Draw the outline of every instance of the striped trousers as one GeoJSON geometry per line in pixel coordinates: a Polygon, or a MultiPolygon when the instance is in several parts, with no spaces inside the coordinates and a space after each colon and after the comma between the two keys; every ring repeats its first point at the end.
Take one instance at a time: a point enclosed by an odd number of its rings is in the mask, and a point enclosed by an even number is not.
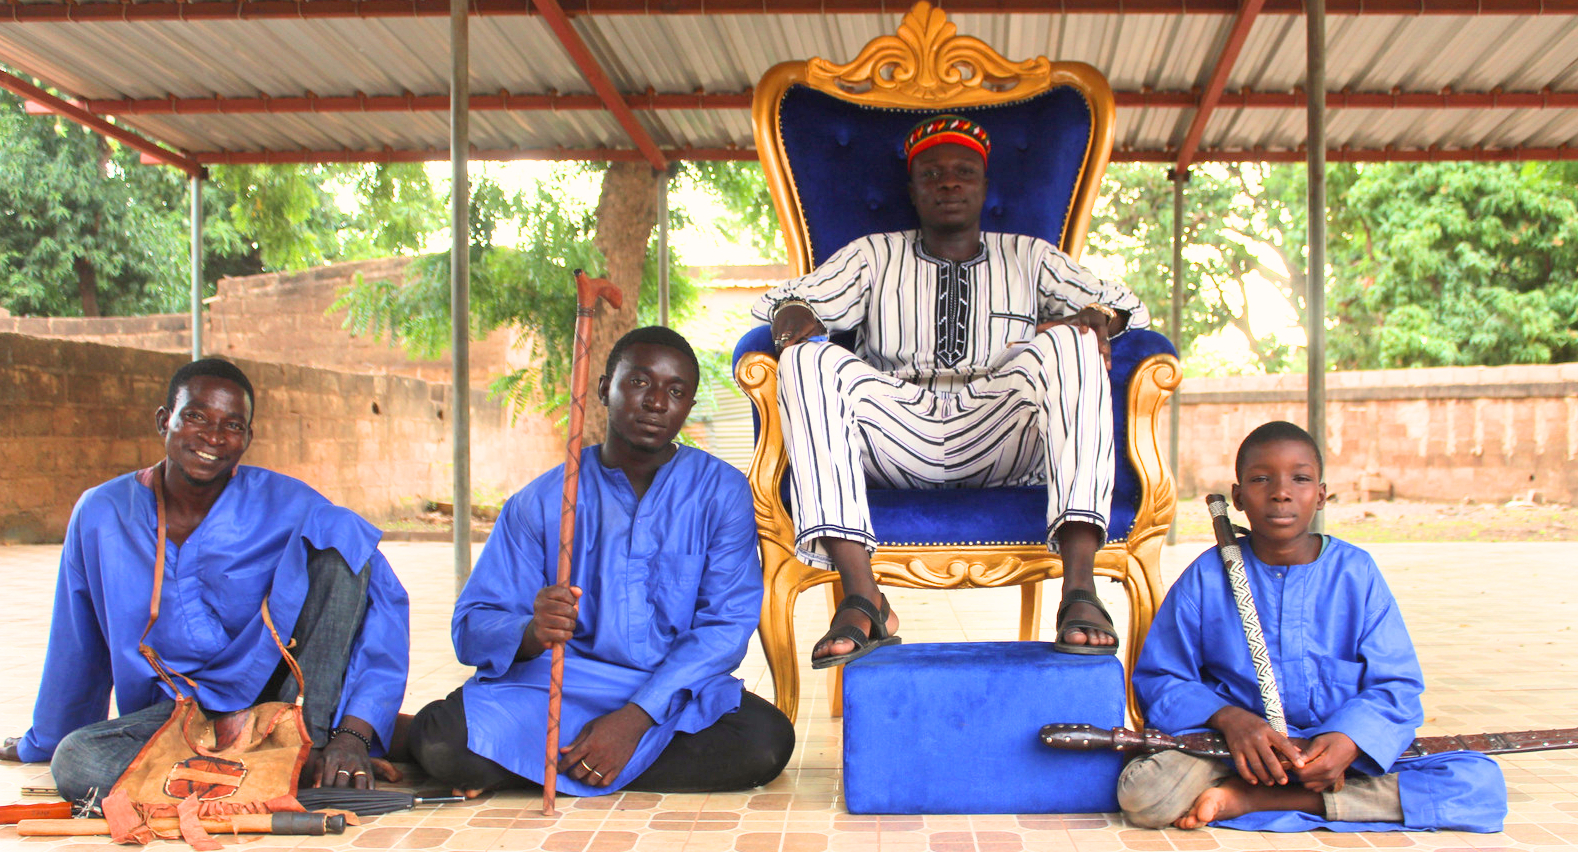
{"type": "Polygon", "coordinates": [[[779,405],[790,463],[797,557],[810,566],[833,567],[820,542],[824,537],[857,541],[874,551],[876,540],[866,500],[867,486],[913,489],[1047,484],[1048,492],[1046,543],[1056,553],[1058,527],[1070,520],[1092,523],[1105,535],[1110,511],[1114,469],[1110,382],[1093,335],[1064,325],[1039,333],[1000,367],[955,393],[934,391],[876,370],[844,348],[827,342],[803,342],[783,352],[779,361],[779,405]]]}

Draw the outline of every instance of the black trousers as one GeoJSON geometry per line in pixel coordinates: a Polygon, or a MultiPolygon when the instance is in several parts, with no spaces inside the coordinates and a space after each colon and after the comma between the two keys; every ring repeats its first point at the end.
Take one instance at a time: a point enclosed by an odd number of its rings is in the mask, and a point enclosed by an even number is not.
{"type": "MultiPolygon", "coordinates": [[[[621,789],[649,792],[690,793],[741,790],[760,786],[779,776],[790,758],[795,742],[794,728],[785,715],[771,703],[743,689],[739,710],[724,715],[714,725],[693,734],[678,733],[647,770],[621,789]]],[[[517,788],[536,789],[539,785],[470,750],[462,688],[457,688],[445,699],[430,703],[416,715],[409,732],[412,758],[433,778],[452,788],[489,790],[517,788]]],[[[569,731],[566,736],[573,738],[578,732],[569,731]]]]}

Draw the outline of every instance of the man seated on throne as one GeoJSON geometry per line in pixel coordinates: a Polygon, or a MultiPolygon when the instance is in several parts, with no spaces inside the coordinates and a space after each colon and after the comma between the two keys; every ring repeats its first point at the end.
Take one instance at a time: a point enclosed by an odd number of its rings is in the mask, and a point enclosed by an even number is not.
{"type": "Polygon", "coordinates": [[[770,323],[779,358],[779,401],[792,473],[792,503],[798,558],[809,565],[838,570],[845,592],[828,631],[812,649],[813,668],[841,665],[897,640],[898,619],[878,590],[870,559],[876,543],[866,499],[867,486],[903,488],[989,487],[1047,484],[1046,543],[1065,566],[1055,647],[1069,653],[1115,655],[1118,635],[1094,588],[1094,556],[1105,543],[1113,487],[1114,459],[1109,338],[1149,324],[1149,313],[1134,293],[1121,284],[1103,281],[1044,239],[980,230],[991,142],[981,125],[960,115],[938,115],[918,123],[905,137],[910,196],[921,226],[915,230],[870,235],[846,245],[812,272],[768,291],[754,307],[754,316],[770,323]],[[829,333],[855,332],[854,352],[826,340],[829,333]]]}

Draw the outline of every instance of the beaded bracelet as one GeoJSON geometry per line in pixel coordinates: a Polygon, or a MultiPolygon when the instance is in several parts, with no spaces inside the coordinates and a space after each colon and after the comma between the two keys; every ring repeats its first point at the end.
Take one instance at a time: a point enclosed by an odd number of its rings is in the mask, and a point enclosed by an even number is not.
{"type": "Polygon", "coordinates": [[[349,734],[362,742],[369,752],[372,748],[372,743],[368,737],[350,728],[344,726],[335,728],[331,732],[331,739],[341,734],[349,734]]]}

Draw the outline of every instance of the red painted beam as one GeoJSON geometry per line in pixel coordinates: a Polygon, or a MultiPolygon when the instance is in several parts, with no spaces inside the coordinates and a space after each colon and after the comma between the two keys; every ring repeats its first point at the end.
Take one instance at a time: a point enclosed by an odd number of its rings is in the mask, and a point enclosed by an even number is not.
{"type": "Polygon", "coordinates": [[[1224,90],[1227,80],[1251,29],[1266,0],[1243,0],[1243,5],[1236,17],[1208,81],[1180,148],[1175,167],[1180,175],[1186,172],[1198,147],[1206,126],[1224,90]]]}
{"type": "Polygon", "coordinates": [[[201,175],[203,168],[200,163],[180,153],[104,120],[77,105],[62,99],[23,79],[7,72],[0,71],[0,87],[44,108],[118,141],[142,154],[145,160],[151,159],[155,163],[176,166],[192,176],[201,175]]]}
{"type": "MultiPolygon", "coordinates": [[[[12,0],[0,14],[0,21],[27,22],[251,20],[444,17],[449,13],[446,0],[221,0],[62,3],[58,2],[23,3],[12,0]]],[[[893,14],[903,7],[892,0],[567,0],[561,5],[566,15],[865,14],[893,14]]],[[[1239,11],[1237,0],[947,0],[949,13],[1229,15],[1239,11]]],[[[1469,16],[1492,15],[1578,15],[1578,0],[1328,0],[1327,14],[1342,16],[1367,15],[1408,16],[1435,15],[1469,16]]],[[[518,16],[535,14],[531,0],[471,0],[472,14],[480,16],[518,16]]],[[[1303,0],[1267,0],[1262,14],[1302,15],[1303,0]]]]}
{"type": "Polygon", "coordinates": [[[601,99],[606,107],[655,170],[662,171],[668,166],[665,158],[654,140],[640,123],[577,32],[557,0],[532,0],[544,21],[554,33],[585,79],[601,99]]]}
{"type": "MultiPolygon", "coordinates": [[[[1551,147],[1479,148],[1449,149],[1437,148],[1400,150],[1392,148],[1376,149],[1335,148],[1327,150],[1327,162],[1508,162],[1578,160],[1578,146],[1556,146],[1551,147]]],[[[1302,150],[1228,149],[1198,151],[1192,162],[1248,162],[1305,163],[1308,155],[1302,150]]],[[[1178,152],[1163,151],[1113,151],[1110,162],[1174,163],[1178,152]]]]}
{"type": "MultiPolygon", "coordinates": [[[[1490,162],[1578,160],[1578,146],[1544,147],[1398,150],[1394,149],[1331,149],[1326,158],[1332,162],[1416,162],[1475,161],[1490,162]]],[[[203,165],[248,164],[357,163],[426,162],[447,160],[449,155],[446,149],[406,150],[387,149],[372,151],[244,151],[195,154],[194,159],[203,165]]],[[[472,160],[643,161],[646,155],[634,149],[562,149],[472,150],[472,160]]],[[[1229,149],[1198,151],[1193,162],[1262,162],[1285,163],[1305,162],[1306,156],[1303,150],[1229,149]]],[[[755,150],[742,148],[688,148],[664,150],[666,159],[678,161],[757,161],[755,150]]],[[[1139,151],[1113,151],[1111,162],[1172,164],[1177,159],[1176,150],[1139,151]]]]}
{"type": "MultiPolygon", "coordinates": [[[[113,115],[238,115],[251,114],[432,112],[449,110],[449,95],[381,95],[323,96],[309,93],[303,96],[234,98],[220,97],[105,100],[95,99],[81,102],[90,112],[113,115]]],[[[495,94],[472,94],[469,99],[471,111],[560,111],[605,110],[605,104],[599,95],[519,94],[501,91],[495,94]]],[[[749,110],[753,94],[747,91],[739,93],[661,93],[627,94],[620,96],[631,110],[714,109],[749,110]]]]}
{"type": "MultiPolygon", "coordinates": [[[[450,158],[448,149],[399,150],[385,149],[369,151],[342,150],[336,151],[244,151],[197,153],[194,158],[203,165],[226,165],[255,164],[270,165],[312,163],[378,163],[446,161],[450,158]]],[[[552,148],[548,149],[485,150],[473,149],[469,159],[496,161],[531,160],[570,161],[643,161],[648,159],[644,153],[635,149],[579,149],[552,148]]],[[[754,149],[726,148],[683,148],[662,151],[665,160],[718,161],[724,160],[757,161],[754,149]]]]}
{"type": "MultiPolygon", "coordinates": [[[[71,102],[99,115],[233,115],[266,114],[431,112],[448,110],[448,95],[383,95],[321,96],[310,93],[302,96],[240,98],[223,97],[132,99],[94,99],[71,102]]],[[[1578,91],[1545,90],[1518,92],[1342,92],[1327,94],[1328,109],[1543,109],[1578,108],[1578,91]]],[[[593,95],[523,94],[504,92],[470,97],[472,111],[585,111],[605,109],[600,97],[593,95]]],[[[751,105],[751,91],[736,93],[655,93],[623,95],[624,102],[634,111],[686,109],[705,110],[748,110],[751,105]]],[[[1301,109],[1307,100],[1302,92],[1261,92],[1245,91],[1223,93],[1217,103],[1218,109],[1301,109]]],[[[1192,92],[1116,91],[1116,105],[1127,108],[1195,108],[1201,97],[1192,92]]]]}

